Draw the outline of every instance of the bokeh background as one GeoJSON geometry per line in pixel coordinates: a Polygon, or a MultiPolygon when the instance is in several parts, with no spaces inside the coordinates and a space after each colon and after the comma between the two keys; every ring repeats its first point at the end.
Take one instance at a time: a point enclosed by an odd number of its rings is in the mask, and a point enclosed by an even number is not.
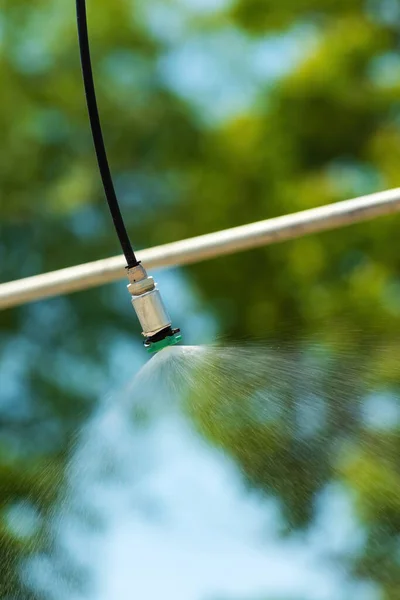
{"type": "MultiPolygon", "coordinates": [[[[269,352],[285,351],[287,387],[278,393],[285,415],[249,421],[236,393],[228,418],[213,419],[217,394],[191,413],[202,442],[175,421],[160,431],[155,428],[136,453],[148,447],[165,459],[143,500],[146,514],[131,512],[127,498],[140,496],[140,486],[124,485],[109,498],[106,484],[95,493],[109,519],[102,529],[84,510],[69,553],[59,540],[67,533],[51,526],[79,432],[91,419],[102,398],[131,379],[145,359],[135,318],[123,282],[0,312],[0,599],[53,598],[231,600],[399,600],[400,596],[400,285],[399,218],[395,216],[158,274],[166,300],[188,343],[210,342],[215,338],[268,341],[269,352]],[[307,373],[311,363],[323,373],[310,417],[307,383],[296,390],[290,373],[307,373]],[[176,515],[167,526],[159,514],[176,515]],[[151,509],[156,488],[160,507],[151,509]]],[[[135,248],[142,248],[305,209],[400,185],[400,4],[392,0],[88,0],[88,10],[94,69],[104,133],[118,195],[135,248]]],[[[73,2],[58,0],[3,0],[0,9],[0,265],[2,282],[113,255],[119,252],[98,176],[82,88],[73,2]]],[[[108,420],[103,425],[115,446],[124,443],[129,457],[129,430],[123,434],[108,420]]]]}

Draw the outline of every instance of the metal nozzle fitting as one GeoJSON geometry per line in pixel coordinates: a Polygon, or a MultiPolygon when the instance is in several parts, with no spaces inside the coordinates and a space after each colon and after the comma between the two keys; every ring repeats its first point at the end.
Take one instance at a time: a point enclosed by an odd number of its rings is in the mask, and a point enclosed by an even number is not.
{"type": "Polygon", "coordinates": [[[172,330],[171,325],[171,320],[163,302],[161,295],[152,277],[148,276],[146,271],[141,264],[127,270],[129,282],[128,289],[132,297],[132,304],[142,327],[142,335],[146,338],[145,343],[145,347],[151,352],[157,351],[166,346],[176,344],[180,339],[179,330],[172,330]]]}
{"type": "Polygon", "coordinates": [[[155,283],[152,277],[147,275],[147,273],[143,266],[140,264],[136,266],[128,269],[127,273],[129,281],[130,282],[127,287],[132,296],[136,296],[141,295],[146,292],[153,290],[155,287],[155,283]]]}

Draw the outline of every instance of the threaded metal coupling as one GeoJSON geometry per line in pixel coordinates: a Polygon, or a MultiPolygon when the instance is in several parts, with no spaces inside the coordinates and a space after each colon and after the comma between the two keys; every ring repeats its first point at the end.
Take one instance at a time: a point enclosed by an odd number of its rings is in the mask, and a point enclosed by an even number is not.
{"type": "Polygon", "coordinates": [[[141,264],[127,270],[129,282],[127,287],[132,297],[132,304],[142,327],[142,335],[147,338],[152,337],[162,330],[171,327],[171,320],[163,302],[161,295],[152,277],[148,276],[146,271],[141,264]]]}

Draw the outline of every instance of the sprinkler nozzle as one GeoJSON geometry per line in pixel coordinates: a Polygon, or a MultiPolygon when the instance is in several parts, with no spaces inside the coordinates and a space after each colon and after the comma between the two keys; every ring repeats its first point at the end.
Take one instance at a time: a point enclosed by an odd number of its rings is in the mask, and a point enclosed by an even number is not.
{"type": "Polygon", "coordinates": [[[166,347],[176,345],[181,341],[182,337],[179,329],[173,329],[169,327],[160,332],[154,336],[149,337],[144,341],[144,346],[149,353],[155,353],[161,350],[166,347]]]}
{"type": "Polygon", "coordinates": [[[144,346],[150,353],[157,352],[165,347],[177,344],[181,339],[180,329],[172,329],[171,324],[171,320],[163,302],[160,292],[152,277],[148,276],[146,270],[140,264],[127,270],[129,282],[127,287],[132,297],[132,305],[137,315],[143,330],[142,335],[146,338],[144,342],[144,346]]]}

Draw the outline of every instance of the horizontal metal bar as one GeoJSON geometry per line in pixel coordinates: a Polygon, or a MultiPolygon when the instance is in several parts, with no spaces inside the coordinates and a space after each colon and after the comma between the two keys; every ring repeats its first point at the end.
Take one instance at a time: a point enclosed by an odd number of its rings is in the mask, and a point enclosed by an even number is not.
{"type": "MultiPolygon", "coordinates": [[[[159,246],[138,252],[138,257],[148,270],[188,264],[257,247],[284,241],[320,231],[332,229],[371,219],[380,216],[400,211],[400,188],[389,190],[296,213],[262,221],[159,246]]],[[[125,276],[125,262],[122,255],[105,259],[6,283],[0,284],[0,308],[8,308],[47,297],[74,292],[112,282],[125,276]]]]}

